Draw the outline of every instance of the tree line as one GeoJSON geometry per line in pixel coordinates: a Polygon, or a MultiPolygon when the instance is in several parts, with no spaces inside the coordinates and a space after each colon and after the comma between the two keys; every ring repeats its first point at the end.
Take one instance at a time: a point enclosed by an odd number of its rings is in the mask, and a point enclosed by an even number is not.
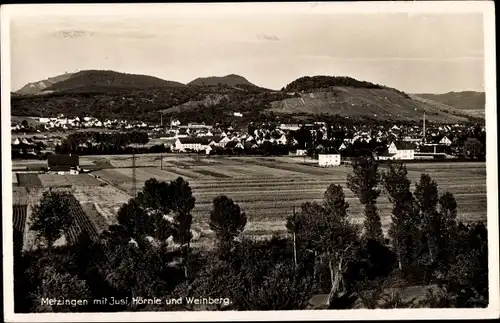
{"type": "Polygon", "coordinates": [[[485,307],[488,303],[488,257],[487,229],[483,223],[465,224],[457,220],[458,204],[450,192],[439,192],[437,184],[428,174],[422,174],[412,191],[405,164],[392,163],[382,172],[375,160],[365,157],[356,159],[347,178],[347,187],[357,196],[364,209],[364,221],[360,226],[351,218],[343,187],[334,183],[327,187],[322,202],[305,202],[286,219],[287,237],[274,236],[266,240],[255,240],[242,233],[251,216],[229,197],[222,195],[215,198],[206,220],[214,244],[195,249],[192,211],[196,202],[189,183],[180,178],[170,182],[161,182],[153,178],[147,181],[141,191],[119,209],[116,225],[112,225],[97,238],[83,235],[76,245],[55,248],[54,242],[62,236],[73,221],[57,190],[46,193],[34,211],[34,221],[31,227],[47,247],[31,251],[17,252],[15,256],[15,312],[46,311],[111,311],[194,310],[188,305],[170,306],[126,304],[106,308],[101,305],[49,307],[40,305],[40,297],[90,298],[115,297],[223,297],[232,300],[228,306],[219,305],[211,309],[256,310],[287,310],[308,308],[308,301],[315,294],[327,294],[322,308],[354,308],[357,301],[365,307],[485,307]],[[417,285],[437,285],[439,292],[432,291],[417,305],[391,299],[378,305],[376,301],[384,297],[384,287],[403,287],[417,285]],[[384,235],[377,199],[385,193],[393,206],[388,232],[384,235]]]}
{"type": "Polygon", "coordinates": [[[140,131],[120,132],[116,132],[106,133],[94,131],[88,131],[84,132],[78,132],[70,134],[66,137],[60,145],[56,146],[55,153],[70,153],[83,155],[88,154],[110,154],[127,152],[131,150],[128,146],[132,144],[143,145],[149,142],[149,138],[147,132],[140,131]]]}

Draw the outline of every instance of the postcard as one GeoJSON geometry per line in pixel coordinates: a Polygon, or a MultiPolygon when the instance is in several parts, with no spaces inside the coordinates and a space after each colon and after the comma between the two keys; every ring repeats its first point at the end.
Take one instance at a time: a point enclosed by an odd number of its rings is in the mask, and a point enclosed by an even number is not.
{"type": "Polygon", "coordinates": [[[2,203],[5,319],[9,322],[299,320],[457,318],[499,318],[498,190],[495,25],[493,1],[409,1],[405,2],[84,4],[5,5],[1,7],[2,93],[2,203]]]}

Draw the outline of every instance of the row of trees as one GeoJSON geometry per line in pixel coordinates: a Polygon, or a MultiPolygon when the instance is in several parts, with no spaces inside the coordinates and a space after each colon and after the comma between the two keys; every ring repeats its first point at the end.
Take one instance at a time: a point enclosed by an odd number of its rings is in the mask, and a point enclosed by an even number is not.
{"type": "Polygon", "coordinates": [[[384,173],[380,171],[376,162],[369,158],[360,158],[353,163],[353,170],[347,179],[347,187],[354,192],[364,206],[365,219],[361,228],[351,220],[343,187],[333,184],[326,189],[322,203],[308,202],[287,219],[286,225],[291,237],[274,237],[269,240],[257,241],[242,235],[249,216],[233,200],[223,195],[215,198],[207,220],[216,242],[212,248],[193,248],[192,211],[196,203],[189,183],[180,178],[171,182],[160,182],[155,179],[148,180],[137,196],[122,206],[118,213],[118,224],[111,226],[94,242],[84,235],[76,245],[56,248],[50,246],[69,228],[69,211],[55,192],[47,193],[34,212],[35,221],[32,227],[50,248],[16,254],[15,263],[16,311],[193,310],[184,304],[177,307],[127,304],[106,307],[100,306],[39,308],[40,297],[91,298],[116,297],[228,297],[232,304],[220,305],[212,309],[269,310],[305,309],[312,294],[327,293],[323,308],[353,308],[359,299],[368,307],[374,306],[363,294],[371,291],[373,299],[380,299],[382,291],[377,292],[378,286],[439,284],[442,294],[429,296],[420,306],[463,307],[485,307],[488,302],[487,230],[483,224],[465,225],[457,222],[457,203],[451,193],[438,193],[437,184],[426,173],[422,175],[413,192],[404,164],[391,164],[384,173]],[[376,199],[383,193],[387,194],[393,206],[388,236],[384,236],[376,199]]]}
{"type": "Polygon", "coordinates": [[[68,135],[61,145],[56,146],[56,153],[63,153],[92,154],[109,154],[120,153],[126,151],[129,145],[144,145],[150,141],[147,133],[141,131],[119,132],[104,133],[95,131],[87,131],[85,132],[77,132],[68,135]]]}

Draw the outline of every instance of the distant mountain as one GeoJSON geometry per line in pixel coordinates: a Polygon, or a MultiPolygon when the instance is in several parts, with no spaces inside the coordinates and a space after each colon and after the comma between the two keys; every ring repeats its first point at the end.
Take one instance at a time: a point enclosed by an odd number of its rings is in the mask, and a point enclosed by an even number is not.
{"type": "Polygon", "coordinates": [[[219,76],[201,77],[194,80],[188,83],[188,85],[195,86],[226,86],[248,90],[253,89],[251,90],[271,91],[271,90],[260,87],[252,83],[245,78],[239,75],[234,74],[230,74],[225,76],[219,76]]]}
{"type": "Polygon", "coordinates": [[[66,73],[61,75],[60,75],[43,80],[27,84],[20,89],[13,93],[20,95],[31,95],[36,94],[59,82],[64,81],[70,78],[75,73],[66,73]]]}
{"type": "Polygon", "coordinates": [[[417,96],[427,99],[442,103],[457,109],[463,110],[482,111],[484,112],[485,108],[485,92],[465,91],[460,92],[451,92],[440,94],[426,94],[428,93],[414,94],[417,96]]]}
{"type": "Polygon", "coordinates": [[[142,75],[122,73],[108,70],[86,70],[75,73],[69,78],[63,81],[54,84],[43,91],[48,92],[56,92],[77,90],[80,91],[88,87],[92,88],[95,90],[100,88],[104,91],[115,88],[133,88],[138,89],[157,88],[180,87],[184,87],[184,84],[177,82],[164,80],[153,76],[142,75]]]}

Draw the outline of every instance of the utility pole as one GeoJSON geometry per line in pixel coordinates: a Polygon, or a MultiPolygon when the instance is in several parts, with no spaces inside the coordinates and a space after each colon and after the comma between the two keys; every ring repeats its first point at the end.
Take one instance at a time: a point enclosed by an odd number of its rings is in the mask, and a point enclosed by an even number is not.
{"type": "Polygon", "coordinates": [[[133,197],[136,197],[137,186],[136,177],[136,163],[135,148],[133,148],[132,153],[132,175],[133,185],[132,189],[133,197]]]}
{"type": "Polygon", "coordinates": [[[296,219],[295,206],[293,206],[293,219],[294,223],[293,238],[294,256],[294,264],[296,268],[297,266],[297,254],[296,237],[296,219]]]}
{"type": "Polygon", "coordinates": [[[163,150],[165,146],[163,145],[165,144],[162,144],[162,148],[160,150],[160,168],[162,171],[163,167],[163,150]]]}

